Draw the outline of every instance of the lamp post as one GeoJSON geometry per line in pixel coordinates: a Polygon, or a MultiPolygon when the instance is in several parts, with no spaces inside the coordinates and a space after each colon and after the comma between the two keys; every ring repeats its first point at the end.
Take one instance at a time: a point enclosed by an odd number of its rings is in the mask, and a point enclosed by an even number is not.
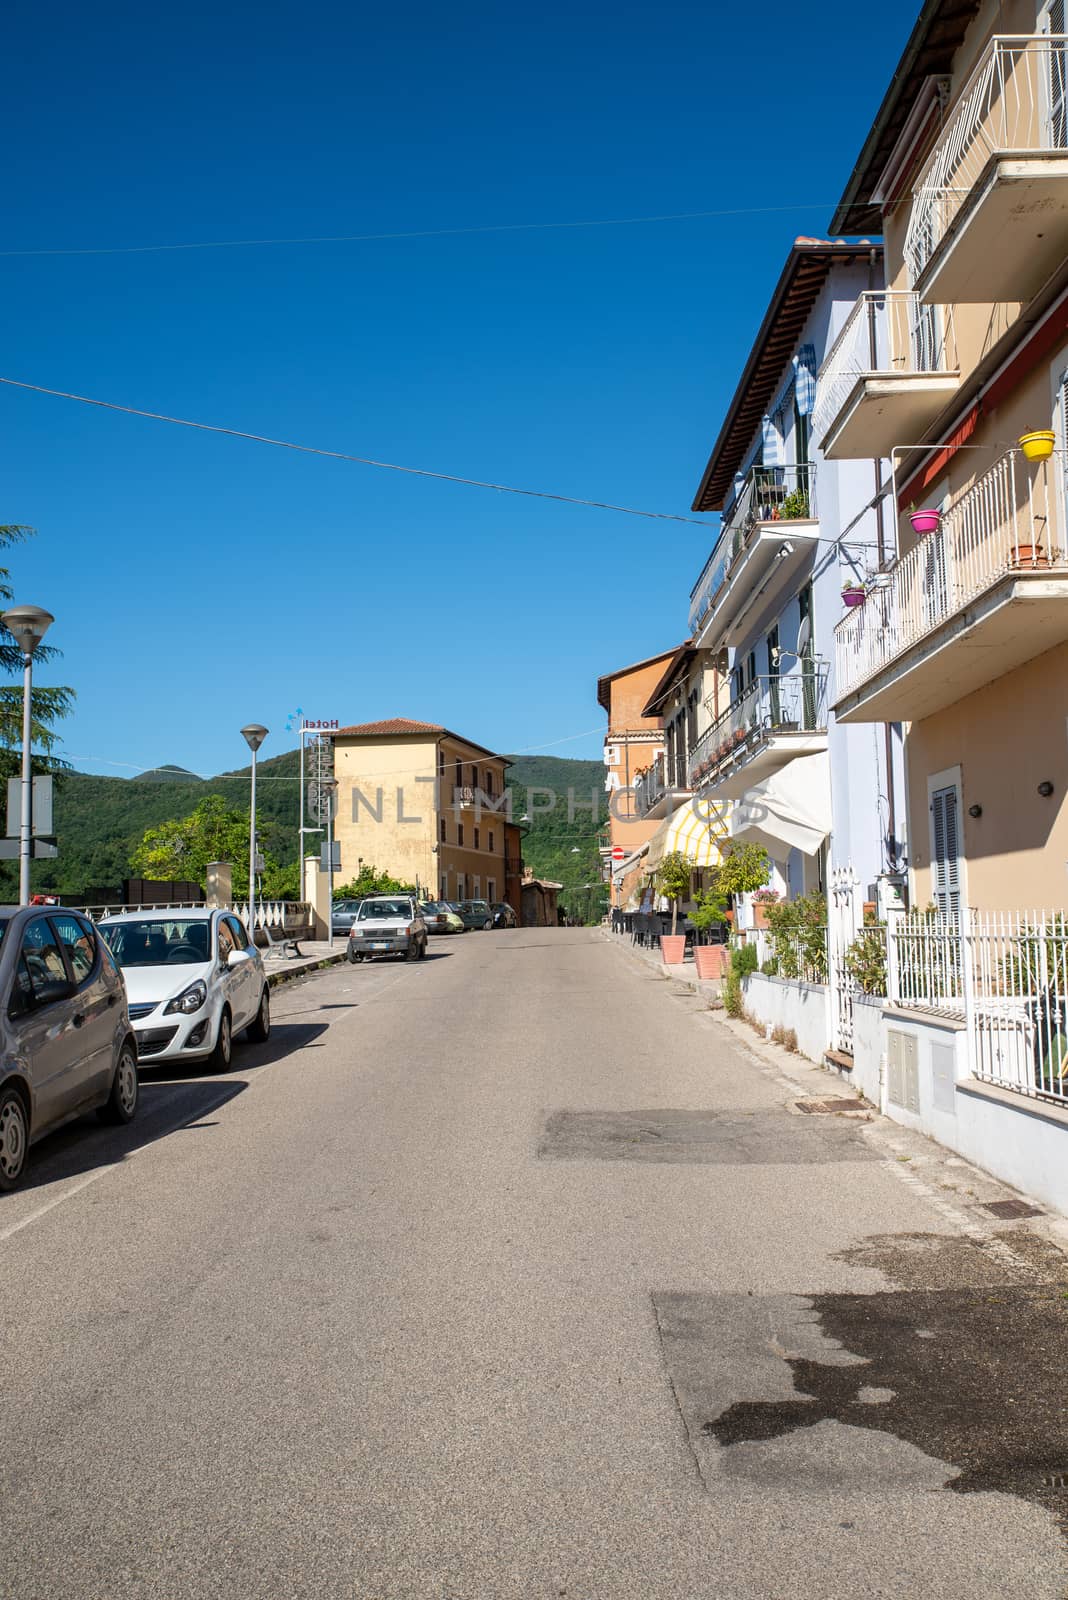
{"type": "Polygon", "coordinates": [[[32,656],[55,618],[49,612],[35,606],[16,606],[3,613],[0,620],[15,639],[23,657],[24,670],[21,769],[21,800],[19,866],[19,900],[22,905],[29,904],[32,816],[32,769],[31,754],[32,732],[31,702],[32,688],[32,656]]]}
{"type": "Polygon", "coordinates": [[[250,830],[250,862],[248,903],[249,917],[249,935],[255,948],[255,869],[256,847],[256,761],[257,753],[269,731],[264,725],[250,724],[242,727],[241,732],[252,753],[251,770],[250,830]]]}

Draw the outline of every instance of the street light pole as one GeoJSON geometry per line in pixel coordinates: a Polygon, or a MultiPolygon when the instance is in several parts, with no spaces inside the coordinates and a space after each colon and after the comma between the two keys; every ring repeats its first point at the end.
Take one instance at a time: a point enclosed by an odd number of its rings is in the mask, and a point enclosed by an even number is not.
{"type": "Polygon", "coordinates": [[[248,902],[249,916],[249,934],[255,948],[255,918],[256,914],[255,893],[256,823],[256,755],[269,731],[264,725],[250,724],[242,728],[241,732],[252,753],[251,770],[249,890],[248,902]]]}
{"type": "Polygon", "coordinates": [[[16,606],[3,613],[0,620],[14,638],[22,653],[24,666],[21,768],[21,802],[19,848],[19,903],[26,906],[30,899],[30,868],[32,845],[32,656],[54,619],[51,613],[35,606],[16,606]]]}

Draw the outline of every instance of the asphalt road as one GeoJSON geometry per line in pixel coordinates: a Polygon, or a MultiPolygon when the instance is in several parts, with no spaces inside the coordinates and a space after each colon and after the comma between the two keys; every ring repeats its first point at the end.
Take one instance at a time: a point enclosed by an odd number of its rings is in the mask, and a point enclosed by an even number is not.
{"type": "Polygon", "coordinates": [[[229,1078],[145,1074],[144,1114],[132,1130],[78,1125],[38,1148],[27,1188],[0,1202],[0,1259],[5,1305],[0,1595],[6,1600],[244,1597],[447,1600],[542,1596],[842,1600],[871,1596],[1064,1600],[1068,1279],[1043,1222],[997,1221],[984,1207],[1006,1192],[887,1123],[798,1110],[798,1101],[842,1090],[836,1079],[759,1057],[691,998],[596,932],[527,930],[434,941],[428,962],[336,968],[276,992],[272,1042],[239,1049],[229,1078]]]}

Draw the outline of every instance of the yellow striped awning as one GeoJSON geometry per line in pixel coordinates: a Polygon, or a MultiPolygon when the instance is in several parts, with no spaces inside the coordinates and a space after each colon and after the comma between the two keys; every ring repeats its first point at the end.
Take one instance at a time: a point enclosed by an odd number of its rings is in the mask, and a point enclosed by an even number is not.
{"type": "Polygon", "coordinates": [[[711,867],[720,864],[722,843],[729,837],[729,803],[717,805],[696,797],[683,803],[671,816],[664,820],[650,838],[648,852],[642,867],[653,871],[666,854],[679,850],[691,859],[697,867],[711,867]]]}

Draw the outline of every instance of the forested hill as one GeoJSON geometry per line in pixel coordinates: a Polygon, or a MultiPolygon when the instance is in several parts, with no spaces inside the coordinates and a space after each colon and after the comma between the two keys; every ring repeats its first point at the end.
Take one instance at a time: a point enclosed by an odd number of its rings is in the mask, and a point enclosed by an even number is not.
{"type": "MultiPolygon", "coordinates": [[[[58,780],[55,808],[59,858],[34,864],[34,888],[68,894],[118,886],[130,872],[130,857],[148,828],[187,815],[207,794],[221,794],[235,807],[248,810],[249,768],[204,780],[176,766],[165,766],[129,779],[70,773],[58,780]]],[[[596,834],[604,813],[603,768],[599,762],[537,756],[517,756],[508,776],[516,821],[534,804],[536,808],[525,825],[524,858],[538,876],[559,880],[583,898],[586,884],[600,882],[596,834]],[[556,797],[552,811],[543,811],[548,796],[528,794],[532,790],[550,790],[556,797]],[[596,790],[601,816],[595,819],[589,808],[596,790]],[[574,795],[573,818],[568,822],[568,790],[574,795]]],[[[295,862],[298,854],[299,752],[291,751],[257,763],[257,806],[264,846],[279,863],[295,862]]],[[[14,882],[13,863],[3,863],[0,869],[9,880],[0,891],[9,894],[14,882]]],[[[374,863],[387,871],[391,863],[374,863]]]]}

